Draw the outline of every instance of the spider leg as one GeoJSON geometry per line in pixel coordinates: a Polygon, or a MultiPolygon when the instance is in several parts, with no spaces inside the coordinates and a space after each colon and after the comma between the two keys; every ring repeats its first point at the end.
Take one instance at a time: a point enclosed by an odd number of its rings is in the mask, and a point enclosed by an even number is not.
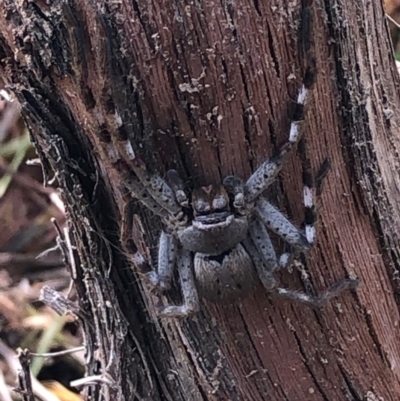
{"type": "Polygon", "coordinates": [[[133,173],[129,172],[124,172],[121,176],[124,185],[133,195],[135,197],[143,203],[147,208],[160,217],[165,218],[169,215],[168,211],[161,206],[150,194],[146,188],[142,183],[133,173]]]}
{"type": "Polygon", "coordinates": [[[114,142],[115,147],[113,148],[112,161],[113,165],[119,173],[131,170],[135,175],[134,187],[140,187],[137,189],[139,193],[149,194],[160,206],[171,214],[174,215],[181,211],[181,207],[176,201],[174,192],[169,186],[166,181],[157,174],[150,174],[147,169],[145,164],[136,154],[129,139],[124,137],[114,142]],[[142,184],[138,186],[138,181],[142,184]],[[145,192],[142,191],[144,187],[145,192]]]}
{"type": "Polygon", "coordinates": [[[299,251],[304,252],[308,250],[311,246],[311,244],[301,230],[296,227],[275,207],[263,198],[260,198],[257,202],[255,212],[264,224],[271,230],[281,237],[288,243],[293,246],[299,251]]]}
{"type": "Polygon", "coordinates": [[[242,242],[242,243],[249,254],[253,262],[257,272],[259,278],[261,282],[267,291],[271,291],[275,288],[276,284],[276,280],[274,276],[270,267],[264,261],[261,257],[256,247],[250,238],[246,237],[242,242]]]}
{"type": "Polygon", "coordinates": [[[304,117],[304,106],[307,100],[312,82],[305,79],[305,80],[298,94],[297,99],[296,110],[290,128],[289,139],[278,151],[275,155],[265,161],[252,175],[245,184],[244,188],[244,192],[246,203],[251,203],[269,187],[281,170],[287,157],[290,152],[297,144],[301,137],[300,125],[304,117]]]}
{"type": "Polygon", "coordinates": [[[157,174],[150,174],[147,170],[145,165],[138,159],[136,158],[132,161],[131,166],[135,174],[148,192],[153,198],[163,208],[173,215],[178,214],[181,210],[181,206],[177,203],[174,192],[164,179],[157,174]]]}
{"type": "Polygon", "coordinates": [[[272,273],[279,269],[287,267],[292,261],[296,253],[283,253],[278,260],[270,237],[265,227],[259,219],[254,219],[250,222],[249,229],[250,239],[244,240],[245,247],[252,258],[256,268],[257,273],[265,288],[269,291],[276,286],[276,280],[272,273]]]}
{"type": "Polygon", "coordinates": [[[195,283],[192,266],[192,260],[193,260],[191,252],[181,247],[180,248],[177,253],[177,261],[180,281],[183,297],[183,305],[172,305],[164,307],[160,311],[160,317],[185,317],[192,313],[199,311],[200,307],[199,300],[195,283]]]}
{"type": "Polygon", "coordinates": [[[189,207],[189,201],[185,192],[184,191],[184,187],[183,182],[179,175],[179,174],[176,170],[172,169],[167,172],[167,180],[172,190],[174,191],[175,195],[177,201],[181,207],[189,207]]]}
{"type": "Polygon", "coordinates": [[[176,255],[177,247],[176,238],[171,234],[161,231],[159,242],[158,259],[158,265],[157,272],[154,270],[148,273],[148,277],[153,285],[157,287],[161,290],[169,290],[171,282],[176,260],[176,255]]]}
{"type": "Polygon", "coordinates": [[[270,272],[276,271],[279,267],[279,263],[271,240],[266,228],[262,222],[258,219],[251,219],[249,226],[249,233],[253,243],[257,250],[259,255],[263,261],[266,269],[270,272]]]}
{"type": "Polygon", "coordinates": [[[283,269],[289,267],[292,263],[294,259],[296,256],[296,252],[293,251],[289,252],[283,252],[279,258],[279,269],[283,269]]]}
{"type": "MultiPolygon", "coordinates": [[[[277,296],[301,303],[311,307],[322,307],[331,299],[339,295],[344,291],[357,288],[359,281],[360,280],[347,278],[337,282],[320,295],[318,296],[311,295],[279,287],[276,287],[276,280],[271,269],[271,266],[276,269],[277,261],[272,261],[271,265],[266,264],[265,258],[260,256],[266,251],[260,252],[258,248],[248,236],[243,242],[243,244],[251,257],[259,277],[266,290],[277,296]]],[[[251,228],[249,229],[255,232],[257,231],[251,228]]]]}
{"type": "Polygon", "coordinates": [[[132,164],[129,165],[121,160],[113,161],[113,165],[119,174],[124,185],[133,195],[151,211],[162,218],[164,222],[170,231],[174,231],[186,223],[186,216],[181,207],[176,201],[174,192],[160,176],[156,175],[153,176],[148,173],[143,166],[137,169],[141,172],[141,180],[136,173],[137,170],[131,171],[132,164]],[[160,186],[158,192],[158,196],[154,194],[154,190],[151,190],[150,184],[145,185],[142,179],[152,182],[157,182],[160,186]],[[163,197],[166,193],[169,200],[166,204],[163,200],[163,197]]]}
{"type": "MultiPolygon", "coordinates": [[[[295,247],[297,251],[304,252],[308,250],[314,243],[316,238],[316,233],[315,224],[317,220],[314,191],[317,197],[321,194],[323,181],[328,172],[330,167],[329,160],[325,159],[314,178],[311,172],[310,162],[306,155],[305,148],[305,142],[303,139],[299,145],[299,152],[302,160],[303,170],[303,201],[305,209],[304,226],[305,224],[305,233],[296,227],[275,207],[263,198],[260,197],[257,202],[255,212],[267,227],[281,237],[288,243],[295,247]]],[[[281,264],[287,264],[290,262],[285,262],[282,258],[285,254],[281,256],[281,264]]]]}
{"type": "Polygon", "coordinates": [[[321,295],[317,296],[307,294],[278,287],[272,290],[273,294],[277,296],[301,303],[306,304],[307,306],[319,308],[325,305],[333,298],[339,295],[344,291],[349,290],[356,289],[360,280],[347,278],[339,281],[334,284],[323,293],[321,295]]]}
{"type": "Polygon", "coordinates": [[[128,258],[137,269],[143,274],[149,277],[150,266],[146,253],[143,249],[140,249],[137,245],[134,240],[133,235],[134,230],[140,235],[142,232],[141,228],[138,229],[136,216],[137,212],[136,205],[132,200],[124,206],[121,222],[120,234],[121,242],[126,251],[126,254],[128,258]]]}
{"type": "Polygon", "coordinates": [[[317,213],[314,198],[318,198],[321,194],[323,181],[327,174],[330,168],[330,164],[329,159],[325,159],[319,168],[315,176],[312,174],[311,163],[307,155],[305,138],[299,142],[298,152],[302,161],[303,173],[303,201],[305,209],[304,223],[305,229],[305,234],[307,239],[310,244],[314,244],[316,237],[316,233],[315,224],[317,220],[317,213]]]}
{"type": "MultiPolygon", "coordinates": [[[[140,195],[143,203],[143,197],[149,195],[151,199],[150,202],[145,203],[146,207],[150,203],[155,208],[158,206],[162,209],[159,215],[164,218],[163,221],[171,232],[174,232],[181,227],[186,224],[187,217],[183,211],[181,206],[175,197],[175,193],[167,183],[167,182],[158,175],[149,173],[143,163],[138,159],[134,159],[131,166],[136,176],[131,175],[131,183],[133,178],[136,178],[135,183],[136,185],[141,184],[142,191],[140,195]]],[[[183,191],[181,195],[185,195],[183,191]]]]}

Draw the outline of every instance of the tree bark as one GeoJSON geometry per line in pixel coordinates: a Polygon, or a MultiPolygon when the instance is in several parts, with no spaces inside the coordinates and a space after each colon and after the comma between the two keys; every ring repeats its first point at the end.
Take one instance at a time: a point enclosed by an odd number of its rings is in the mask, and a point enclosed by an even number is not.
{"type": "MultiPolygon", "coordinates": [[[[88,375],[101,375],[105,380],[86,388],[88,400],[282,400],[295,401],[396,400],[400,399],[399,284],[400,185],[399,176],[399,82],[383,8],[379,2],[335,0],[314,1],[310,6],[317,77],[313,92],[314,102],[307,107],[304,132],[312,165],[315,169],[329,156],[332,168],[326,180],[320,206],[317,245],[295,265],[299,268],[277,274],[283,287],[319,293],[344,276],[359,276],[362,285],[354,292],[345,293],[319,312],[291,302],[271,299],[261,285],[247,300],[226,306],[201,301],[201,313],[185,320],[159,320],[156,313],[157,297],[131,262],[132,254],[124,253],[119,232],[128,198],[107,152],[107,144],[129,138],[135,151],[150,170],[162,174],[174,167],[183,175],[188,188],[220,183],[225,176],[233,173],[245,179],[288,137],[291,99],[295,98],[305,71],[299,44],[302,1],[224,1],[220,2],[100,0],[39,2],[4,0],[0,3],[0,71],[18,98],[47,176],[54,170],[66,205],[76,264],[73,273],[87,346],[88,375]]],[[[268,196],[299,226],[303,215],[300,159],[293,154],[268,196]]],[[[150,264],[156,259],[160,220],[136,202],[135,231],[129,249],[140,252],[150,264]]],[[[177,286],[162,301],[181,302],[177,286]]]]}

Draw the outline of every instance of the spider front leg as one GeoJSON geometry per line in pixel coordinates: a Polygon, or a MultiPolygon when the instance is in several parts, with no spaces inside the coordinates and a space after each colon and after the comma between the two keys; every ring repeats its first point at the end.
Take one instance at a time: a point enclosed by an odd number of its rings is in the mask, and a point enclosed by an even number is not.
{"type": "Polygon", "coordinates": [[[304,147],[306,142],[302,141],[301,151],[301,155],[303,167],[303,200],[305,211],[305,217],[304,219],[305,229],[304,233],[296,227],[275,207],[263,198],[259,198],[256,205],[255,212],[265,225],[291,245],[298,251],[305,252],[314,244],[316,237],[316,230],[315,225],[317,220],[317,216],[315,202],[315,192],[318,197],[321,193],[323,180],[329,171],[330,165],[328,159],[324,160],[314,178],[311,172],[310,163],[306,156],[304,147]]]}
{"type": "Polygon", "coordinates": [[[177,253],[177,262],[179,274],[180,284],[182,290],[183,300],[183,305],[178,306],[174,305],[167,306],[162,308],[159,313],[161,317],[185,317],[200,310],[199,300],[194,278],[192,265],[193,259],[190,251],[180,246],[177,253]]]}
{"type": "Polygon", "coordinates": [[[310,244],[314,244],[316,237],[316,233],[315,224],[317,220],[317,215],[314,197],[316,199],[321,195],[323,182],[330,168],[330,162],[328,158],[324,160],[315,176],[312,173],[311,164],[310,160],[307,156],[305,138],[299,143],[298,152],[302,161],[303,175],[303,201],[305,209],[305,216],[304,221],[305,229],[305,233],[307,240],[310,244]]]}
{"type": "Polygon", "coordinates": [[[297,97],[296,111],[293,118],[290,128],[289,138],[287,142],[280,148],[276,154],[264,162],[252,175],[245,184],[244,191],[245,199],[246,203],[250,203],[263,193],[272,183],[281,170],[287,158],[287,156],[295,147],[301,138],[301,123],[304,118],[304,106],[308,98],[310,86],[312,85],[312,79],[306,78],[300,90],[297,97]]]}
{"type": "Polygon", "coordinates": [[[260,198],[257,203],[255,210],[255,214],[260,218],[267,228],[274,232],[299,251],[304,252],[308,250],[312,245],[302,231],[295,226],[275,207],[263,198],[260,198]]]}
{"type": "MultiPolygon", "coordinates": [[[[134,173],[134,178],[130,178],[136,182],[132,183],[134,187],[138,187],[139,193],[145,193],[146,199],[148,193],[158,204],[162,209],[167,211],[171,214],[178,214],[181,210],[181,206],[177,203],[174,192],[163,178],[157,174],[153,174],[148,171],[146,165],[136,154],[128,138],[121,138],[115,142],[115,148],[118,154],[119,160],[114,162],[113,164],[117,171],[122,171],[127,169],[120,166],[127,164],[134,173]]],[[[137,197],[142,201],[144,199],[137,197]]]]}
{"type": "Polygon", "coordinates": [[[164,179],[157,174],[152,174],[148,172],[146,167],[143,162],[139,158],[135,158],[130,164],[135,174],[145,188],[152,197],[162,208],[166,210],[172,215],[174,215],[181,212],[181,207],[178,203],[175,196],[174,192],[164,179]]]}
{"type": "Polygon", "coordinates": [[[162,206],[159,202],[150,195],[146,188],[136,176],[131,172],[127,172],[122,175],[123,184],[131,193],[137,199],[150,210],[157,215],[165,219],[170,213],[165,209],[162,206]]]}
{"type": "Polygon", "coordinates": [[[152,284],[156,287],[163,291],[169,289],[171,282],[176,261],[177,243],[176,238],[172,234],[168,234],[162,230],[159,241],[158,260],[158,264],[157,271],[151,271],[148,276],[152,284]]]}

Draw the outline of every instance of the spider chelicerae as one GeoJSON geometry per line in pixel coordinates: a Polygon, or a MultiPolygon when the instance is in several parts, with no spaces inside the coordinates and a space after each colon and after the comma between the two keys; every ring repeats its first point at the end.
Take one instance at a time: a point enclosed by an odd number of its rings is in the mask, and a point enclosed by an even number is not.
{"type": "Polygon", "coordinates": [[[358,279],[342,279],[319,296],[315,296],[279,287],[273,273],[289,266],[297,254],[309,250],[316,238],[315,222],[314,187],[311,182],[304,182],[305,231],[295,227],[282,213],[261,195],[272,183],[282,168],[290,153],[297,145],[301,137],[300,123],[303,119],[304,109],[310,90],[312,78],[306,76],[297,97],[296,112],[291,123],[288,141],[270,158],[263,163],[244,184],[237,176],[227,176],[220,187],[212,186],[195,189],[189,201],[178,173],[174,170],[168,171],[166,181],[158,175],[150,174],[134,153],[127,141],[124,152],[131,160],[132,171],[124,177],[124,184],[144,205],[162,218],[164,229],[160,234],[158,254],[158,269],[147,274],[152,283],[161,290],[166,290],[170,287],[175,265],[178,269],[183,299],[183,305],[169,305],[161,308],[160,315],[164,317],[183,317],[199,310],[199,294],[209,300],[217,302],[232,302],[251,293],[258,278],[267,291],[281,297],[312,306],[321,306],[344,290],[357,287],[358,279]],[[287,252],[278,257],[270,238],[268,229],[278,235],[291,247],[291,252],[287,252]]]}

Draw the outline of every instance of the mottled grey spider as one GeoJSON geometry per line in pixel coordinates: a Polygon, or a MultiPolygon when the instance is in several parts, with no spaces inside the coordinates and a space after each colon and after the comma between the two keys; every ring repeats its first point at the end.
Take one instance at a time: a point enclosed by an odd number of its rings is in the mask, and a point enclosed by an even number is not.
{"type": "Polygon", "coordinates": [[[278,287],[273,273],[279,269],[287,267],[298,252],[306,252],[315,241],[316,232],[315,225],[316,218],[313,189],[310,183],[304,185],[305,227],[304,232],[296,227],[278,210],[261,195],[271,184],[281,170],[288,155],[297,145],[301,136],[300,123],[303,118],[303,109],[309,93],[310,84],[306,79],[297,96],[297,111],[290,127],[289,139],[276,154],[264,162],[243,185],[241,180],[234,176],[227,176],[220,187],[207,186],[193,191],[190,205],[177,172],[173,169],[168,172],[166,181],[159,176],[148,173],[145,166],[136,158],[130,145],[125,145],[125,153],[131,160],[132,172],[126,176],[124,183],[137,199],[163,219],[165,228],[160,235],[158,257],[158,269],[149,273],[150,281],[161,290],[169,288],[175,266],[177,263],[184,304],[164,306],[159,315],[166,317],[186,316],[199,310],[198,293],[210,301],[232,301],[242,298],[251,292],[258,277],[267,291],[311,306],[320,306],[344,290],[357,287],[357,279],[343,279],[335,284],[318,297],[278,287]],[[267,229],[275,233],[291,246],[292,250],[277,257],[267,229]]]}

